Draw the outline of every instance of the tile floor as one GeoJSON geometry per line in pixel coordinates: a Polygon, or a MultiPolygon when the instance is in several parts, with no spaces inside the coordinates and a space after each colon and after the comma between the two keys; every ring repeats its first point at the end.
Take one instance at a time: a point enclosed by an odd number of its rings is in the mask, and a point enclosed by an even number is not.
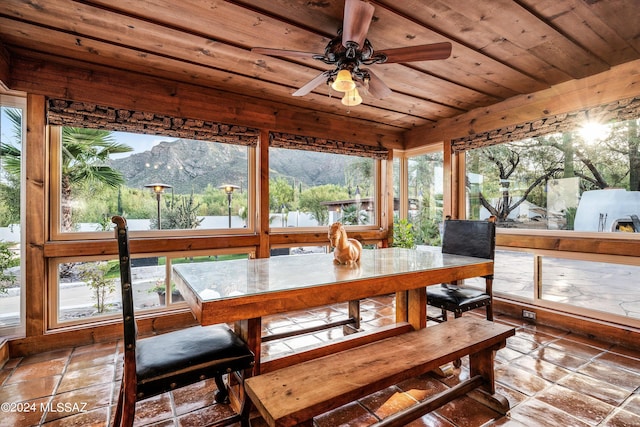
{"type": "MultiPolygon", "coordinates": [[[[426,426],[459,427],[488,426],[540,427],[549,426],[640,426],[640,352],[588,339],[555,329],[537,326],[498,316],[497,320],[517,327],[516,336],[509,339],[507,347],[498,352],[496,363],[497,390],[510,401],[511,409],[507,416],[502,416],[469,397],[460,398],[411,423],[411,427],[426,426]]],[[[112,413],[121,374],[120,342],[114,342],[60,350],[9,360],[0,371],[1,426],[105,426],[112,413]]],[[[447,377],[439,378],[430,374],[398,384],[316,418],[316,427],[367,426],[388,415],[455,384],[469,375],[464,362],[459,370],[450,369],[447,377]]],[[[198,384],[140,402],[137,407],[135,426],[205,426],[229,414],[230,407],[213,402],[214,381],[205,381],[198,384]]],[[[313,325],[345,316],[346,304],[270,318],[265,323],[265,333],[281,332],[313,325]]],[[[392,296],[362,301],[363,329],[371,328],[392,322],[394,309],[392,296]]],[[[266,343],[263,351],[265,355],[282,354],[340,336],[340,329],[266,343]]],[[[254,427],[266,426],[259,417],[251,421],[254,427]]]]}

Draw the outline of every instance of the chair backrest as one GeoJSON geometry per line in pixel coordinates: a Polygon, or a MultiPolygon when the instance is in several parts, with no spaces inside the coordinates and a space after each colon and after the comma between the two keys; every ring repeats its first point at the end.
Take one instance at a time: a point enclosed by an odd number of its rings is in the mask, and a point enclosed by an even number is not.
{"type": "Polygon", "coordinates": [[[488,221],[447,219],[444,223],[443,239],[442,244],[442,252],[450,254],[483,258],[494,259],[495,253],[495,222],[493,219],[488,221]]]}
{"type": "Polygon", "coordinates": [[[137,336],[137,328],[134,313],[134,309],[131,274],[131,265],[129,245],[128,230],[126,220],[120,216],[112,216],[112,222],[116,224],[116,236],[118,243],[119,260],[121,285],[124,331],[125,357],[128,353],[134,356],[133,360],[135,360],[135,344],[137,336]]]}

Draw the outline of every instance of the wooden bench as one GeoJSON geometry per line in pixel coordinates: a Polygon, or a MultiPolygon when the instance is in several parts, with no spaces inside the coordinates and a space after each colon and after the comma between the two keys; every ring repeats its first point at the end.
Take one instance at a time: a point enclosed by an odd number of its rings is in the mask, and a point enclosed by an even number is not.
{"type": "Polygon", "coordinates": [[[247,394],[269,426],[311,425],[313,417],[410,378],[413,378],[467,355],[470,355],[470,378],[451,389],[413,406],[380,422],[380,426],[400,426],[427,413],[456,398],[478,388],[483,393],[476,393],[484,402],[504,414],[508,409],[508,403],[505,399],[495,395],[494,372],[494,352],[506,345],[506,339],[515,334],[514,328],[470,316],[466,316],[423,329],[402,334],[246,379],[245,386],[247,394]]]}

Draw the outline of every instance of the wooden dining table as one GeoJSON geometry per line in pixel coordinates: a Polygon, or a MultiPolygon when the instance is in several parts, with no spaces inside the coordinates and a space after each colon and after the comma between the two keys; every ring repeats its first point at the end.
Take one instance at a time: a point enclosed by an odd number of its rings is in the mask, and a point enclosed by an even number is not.
{"type": "Polygon", "coordinates": [[[417,249],[391,248],[364,250],[360,261],[357,265],[335,265],[332,253],[281,256],[259,259],[245,259],[177,264],[173,265],[173,280],[201,325],[233,322],[235,330],[248,344],[256,355],[255,374],[262,373],[411,330],[426,327],[426,286],[440,283],[493,274],[493,260],[487,259],[444,254],[438,246],[417,249]],[[261,358],[262,332],[262,319],[266,316],[396,293],[396,324],[376,330],[349,335],[320,347],[277,358],[261,358]]]}

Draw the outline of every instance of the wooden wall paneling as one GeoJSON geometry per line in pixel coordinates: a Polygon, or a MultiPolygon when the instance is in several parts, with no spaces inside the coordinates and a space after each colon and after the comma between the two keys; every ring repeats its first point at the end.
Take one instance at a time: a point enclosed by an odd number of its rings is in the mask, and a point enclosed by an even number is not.
{"type": "Polygon", "coordinates": [[[257,191],[258,199],[256,208],[257,216],[257,230],[259,237],[259,244],[257,258],[268,258],[270,255],[270,247],[272,243],[270,240],[270,220],[269,197],[269,129],[262,129],[260,133],[258,148],[258,176],[257,191]]]}
{"type": "MultiPolygon", "coordinates": [[[[576,315],[533,305],[504,299],[499,297],[493,297],[494,312],[507,315],[513,318],[521,318],[523,309],[531,311],[536,313],[536,321],[530,325],[543,325],[566,331],[572,334],[584,336],[599,341],[616,344],[629,348],[640,350],[640,330],[631,327],[576,315]]],[[[500,316],[496,316],[498,321],[500,316]]]]}
{"type": "Polygon", "coordinates": [[[27,125],[26,144],[23,150],[23,160],[26,171],[25,191],[24,193],[26,201],[25,208],[25,254],[23,265],[25,269],[25,279],[24,290],[25,294],[26,336],[41,336],[45,331],[45,324],[47,293],[47,285],[46,266],[44,254],[44,245],[48,237],[48,226],[49,222],[47,213],[49,156],[45,122],[45,97],[38,95],[28,94],[27,99],[27,108],[26,115],[27,125]]]}
{"type": "MultiPolygon", "coordinates": [[[[200,236],[194,237],[184,236],[137,238],[132,236],[130,244],[132,254],[150,254],[164,252],[194,251],[249,247],[257,246],[259,242],[258,236],[253,235],[236,235],[200,236]]],[[[98,239],[96,240],[62,241],[50,241],[44,244],[44,256],[48,258],[59,257],[71,257],[76,256],[80,253],[87,256],[94,255],[114,255],[118,254],[116,239],[98,239]]]]}
{"type": "Polygon", "coordinates": [[[606,233],[607,239],[598,238],[598,233],[592,233],[591,235],[573,236],[577,232],[572,231],[562,232],[555,232],[551,235],[532,234],[521,233],[523,232],[505,234],[499,230],[496,236],[496,245],[507,248],[513,248],[539,250],[557,251],[634,257],[640,257],[640,242],[635,238],[611,238],[611,233],[606,233]]]}
{"type": "Polygon", "coordinates": [[[548,116],[574,111],[640,95],[640,59],[625,64],[613,67],[608,71],[578,80],[566,82],[538,92],[517,96],[489,107],[478,108],[454,118],[441,120],[433,126],[427,125],[404,133],[407,149],[447,139],[452,139],[537,119],[548,116]]]}
{"type": "Polygon", "coordinates": [[[0,89],[9,90],[10,74],[10,62],[11,58],[9,53],[0,41],[0,89]]]}
{"type": "MultiPolygon", "coordinates": [[[[9,341],[9,351],[11,357],[20,357],[48,351],[55,349],[106,342],[113,342],[123,338],[123,330],[121,319],[117,319],[87,328],[75,328],[71,330],[57,331],[43,335],[33,336],[9,341]]],[[[197,323],[192,313],[186,309],[166,316],[160,316],[154,315],[146,316],[136,315],[139,337],[154,335],[159,332],[178,329],[196,325],[197,323]]]]}
{"type": "Polygon", "coordinates": [[[12,84],[14,89],[47,96],[93,103],[119,108],[138,110],[189,118],[193,118],[281,131],[373,145],[396,147],[403,144],[402,130],[391,126],[373,125],[368,121],[351,117],[339,118],[330,115],[292,106],[230,93],[219,90],[95,66],[87,69],[87,64],[70,61],[56,62],[46,55],[35,58],[17,57],[13,64],[12,84]]]}

